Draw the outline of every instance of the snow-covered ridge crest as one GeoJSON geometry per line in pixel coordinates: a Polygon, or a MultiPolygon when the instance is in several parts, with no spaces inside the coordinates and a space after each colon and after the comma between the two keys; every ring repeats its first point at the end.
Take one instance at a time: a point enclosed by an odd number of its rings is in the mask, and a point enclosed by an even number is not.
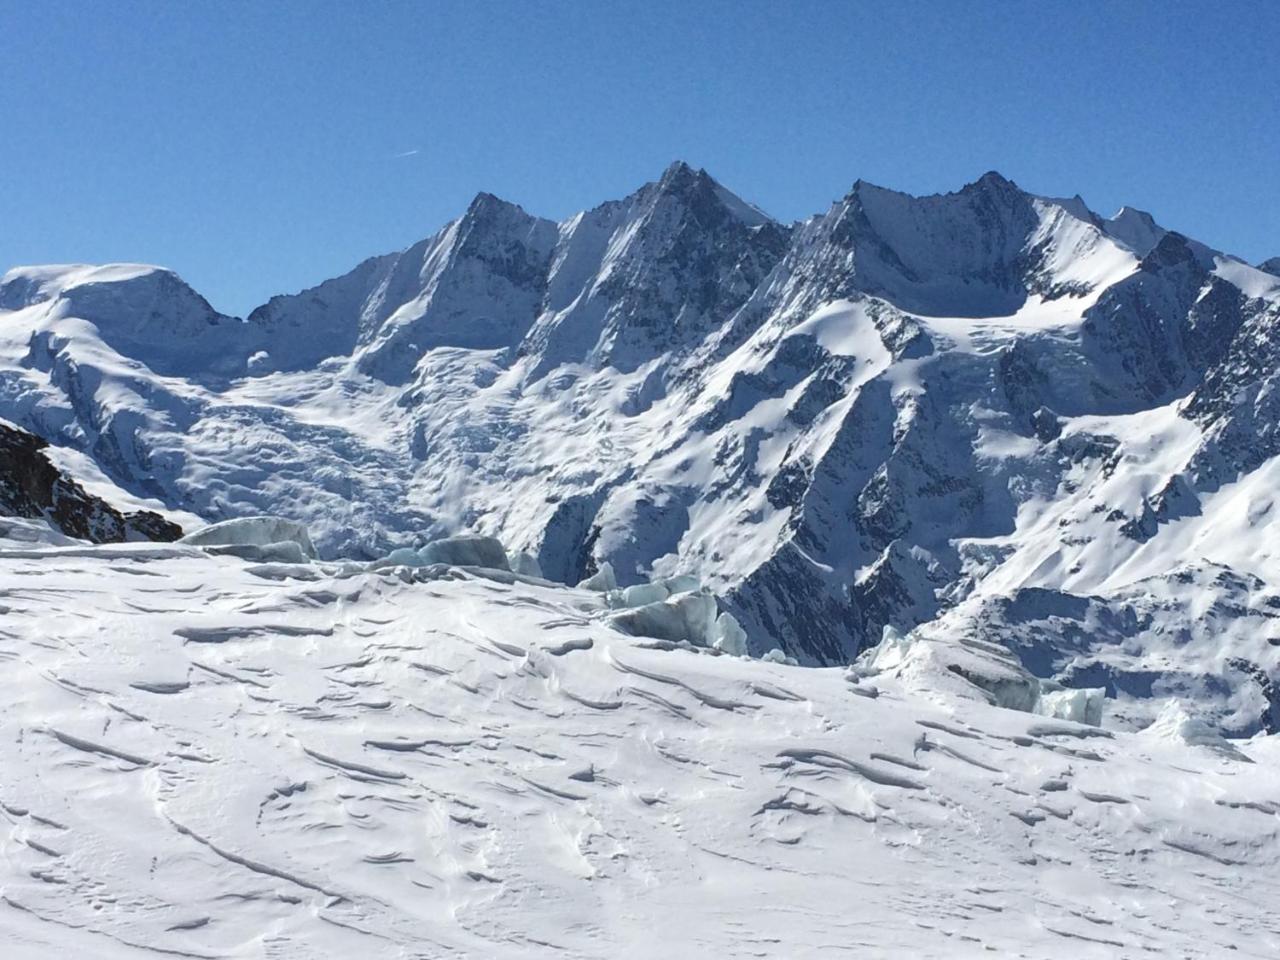
{"type": "Polygon", "coordinates": [[[143,278],[155,273],[168,271],[153,265],[120,263],[101,266],[77,264],[61,264],[12,268],[0,278],[0,309],[15,310],[52,299],[77,286],[99,283],[121,283],[143,278]]]}
{"type": "Polygon", "coordinates": [[[308,525],[320,555],[373,559],[463,531],[495,536],[560,582],[579,583],[611,565],[620,589],[688,575],[709,586],[743,627],[756,655],[777,647],[806,664],[848,662],[890,626],[902,632],[946,618],[957,635],[999,634],[1037,679],[1107,689],[1125,723],[1141,726],[1153,713],[1126,701],[1177,695],[1201,704],[1223,729],[1238,734],[1280,725],[1276,649],[1262,632],[1276,578],[1265,562],[1280,434],[1275,380],[1280,280],[1128,211],[1104,220],[1080,200],[1037,197],[994,172],[950,194],[918,198],[860,182],[825,213],[794,225],[777,224],[701,171],[678,163],[632,194],[554,224],[485,193],[433,236],[297,295],[275,298],[243,320],[221,316],[173,275],[153,268],[34,268],[9,272],[0,291],[0,415],[89,459],[115,484],[212,522],[273,513],[308,525]],[[1199,602],[1179,605],[1164,590],[1190,574],[1199,602]],[[1226,637],[1215,650],[1160,639],[1182,634],[1226,637]],[[1240,549],[1211,543],[1212,529],[1232,529],[1240,549]]]}

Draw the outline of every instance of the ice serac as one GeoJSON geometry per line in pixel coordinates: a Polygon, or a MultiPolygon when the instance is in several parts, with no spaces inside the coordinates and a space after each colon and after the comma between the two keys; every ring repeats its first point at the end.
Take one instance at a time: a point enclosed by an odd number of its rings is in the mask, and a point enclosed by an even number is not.
{"type": "Polygon", "coordinates": [[[316,552],[306,527],[298,522],[276,517],[260,516],[236,518],[209,525],[184,536],[181,542],[194,546],[204,547],[214,552],[226,552],[253,559],[281,559],[287,562],[305,562],[316,557],[316,552]]]}
{"type": "Polygon", "coordinates": [[[85,453],[118,485],[213,521],[274,513],[306,524],[322,557],[420,557],[420,544],[466,531],[496,539],[555,580],[645,593],[655,583],[689,575],[712,591],[757,656],[776,647],[805,664],[847,663],[891,629],[922,628],[937,644],[998,640],[1038,683],[1108,691],[1108,724],[1139,727],[1155,718],[1161,698],[1189,700],[1231,734],[1277,728],[1280,637],[1272,605],[1280,559],[1271,531],[1280,487],[1280,278],[1186,237],[1129,208],[1106,220],[1079,198],[1038,197],[993,171],[955,192],[919,198],[859,181],[825,212],[788,227],[775,222],[696,168],[679,162],[632,194],[553,224],[485,193],[435,235],[296,296],[276,298],[241,321],[220,317],[171,274],[148,267],[21,268],[0,284],[0,416],[85,453]]]}

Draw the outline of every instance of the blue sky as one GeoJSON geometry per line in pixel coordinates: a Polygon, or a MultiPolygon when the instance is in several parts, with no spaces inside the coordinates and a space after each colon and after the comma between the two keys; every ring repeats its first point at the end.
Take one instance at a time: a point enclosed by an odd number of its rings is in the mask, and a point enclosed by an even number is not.
{"type": "Polygon", "coordinates": [[[1280,253],[1280,3],[848,2],[430,2],[112,3],[0,0],[0,263],[142,261],[172,266],[223,311],[242,314],[274,293],[295,291],[434,232],[484,189],[519,203],[532,212],[557,218],[631,191],[678,157],[706,168],[727,186],[781,219],[799,218],[826,208],[858,178],[917,193],[952,190],[994,168],[1033,192],[1082,196],[1103,215],[1126,203],[1150,210],[1162,223],[1254,261],[1280,253]]]}

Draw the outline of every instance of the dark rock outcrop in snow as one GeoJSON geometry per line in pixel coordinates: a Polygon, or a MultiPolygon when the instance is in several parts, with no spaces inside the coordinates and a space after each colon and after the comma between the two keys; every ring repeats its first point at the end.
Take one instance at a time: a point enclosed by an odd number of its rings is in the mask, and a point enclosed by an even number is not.
{"type": "Polygon", "coordinates": [[[152,511],[121,512],[99,498],[88,493],[76,482],[59,471],[42,452],[48,445],[46,441],[24,431],[0,423],[0,514],[45,520],[65,535],[98,543],[145,541],[173,542],[182,536],[182,528],[152,511]]]}

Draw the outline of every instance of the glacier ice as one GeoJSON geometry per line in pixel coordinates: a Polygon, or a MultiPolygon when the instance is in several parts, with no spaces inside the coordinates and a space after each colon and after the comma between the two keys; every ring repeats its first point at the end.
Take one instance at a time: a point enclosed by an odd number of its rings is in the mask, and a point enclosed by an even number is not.
{"type": "Polygon", "coordinates": [[[1072,721],[1093,726],[1101,726],[1106,692],[1104,688],[1064,688],[1056,684],[1045,684],[1042,680],[1042,689],[1035,707],[1035,712],[1050,717],[1072,721]]]}
{"type": "Polygon", "coordinates": [[[73,546],[83,543],[56,530],[47,520],[0,516],[0,541],[24,544],[41,544],[59,546],[73,546]]]}
{"type": "Polygon", "coordinates": [[[398,568],[422,570],[429,568],[437,569],[437,574],[409,573],[410,578],[432,578],[449,567],[469,567],[491,579],[507,583],[513,582],[517,576],[541,578],[537,560],[527,554],[519,554],[509,557],[500,541],[494,538],[475,534],[460,534],[430,542],[421,548],[399,547],[369,565],[371,569],[398,568]]]}
{"type": "Polygon", "coordinates": [[[671,595],[671,591],[661,581],[632,585],[621,590],[620,595],[613,599],[616,604],[623,607],[638,607],[665,600],[671,595]]]}
{"type": "Polygon", "coordinates": [[[612,564],[608,561],[603,561],[599,566],[596,572],[577,584],[578,588],[602,592],[617,590],[618,584],[612,564]]]}
{"type": "Polygon", "coordinates": [[[798,666],[798,661],[794,658],[788,657],[781,648],[775,647],[769,650],[760,657],[762,661],[793,666],[798,666]]]}
{"type": "Polygon", "coordinates": [[[744,656],[748,655],[747,634],[735,617],[730,612],[726,611],[719,614],[715,621],[711,646],[727,654],[737,656],[744,656]]]}
{"type": "Polygon", "coordinates": [[[669,595],[685,592],[701,590],[702,585],[698,578],[690,574],[683,574],[661,579],[656,582],[666,589],[669,595]]]}
{"type": "Polygon", "coordinates": [[[606,601],[610,607],[621,611],[610,619],[616,626],[629,633],[712,648],[731,655],[746,656],[748,652],[748,636],[738,621],[729,611],[719,612],[719,601],[691,575],[678,575],[606,591],[606,601]]]}
{"type": "MultiPolygon", "coordinates": [[[[496,570],[330,563],[231,565],[185,545],[27,546],[0,548],[0,619],[8,658],[0,674],[0,724],[24,735],[0,738],[1,936],[8,957],[238,956],[268,935],[282,957],[387,959],[429,953],[516,960],[548,952],[602,960],[646,942],[660,955],[684,956],[692,939],[719,957],[786,942],[792,956],[824,956],[856,926],[860,952],[875,956],[1216,957],[1274,954],[1280,941],[1264,920],[1278,893],[1280,736],[1223,744],[1175,707],[1148,732],[1090,736],[1091,729],[1001,709],[948,665],[1001,679],[1000,650],[918,631],[888,634],[881,677],[872,685],[838,668],[783,669],[780,649],[758,662],[675,650],[610,629],[609,619],[652,609],[618,610],[604,596],[496,570]],[[815,889],[842,910],[813,910],[815,889]],[[938,672],[892,675],[892,662],[938,672]]],[[[680,632],[707,625],[714,598],[698,590],[662,600],[680,632]]],[[[733,633],[717,615],[715,634],[733,633]]]]}
{"type": "Polygon", "coordinates": [[[456,566],[469,566],[500,570],[510,570],[507,553],[501,542],[495,538],[474,534],[459,534],[429,543],[418,552],[423,564],[441,563],[456,566]]]}
{"type": "Polygon", "coordinates": [[[1241,751],[1210,724],[1192,714],[1192,707],[1172,697],[1164,705],[1154,722],[1142,732],[1143,736],[1168,740],[1188,745],[1208,748],[1232,760],[1249,759],[1241,751]]]}
{"type": "Polygon", "coordinates": [[[179,542],[258,560],[282,562],[301,562],[317,558],[317,553],[305,526],[297,522],[273,516],[253,516],[232,519],[215,523],[185,535],[179,542]]]}
{"type": "Polygon", "coordinates": [[[432,565],[424,559],[420,550],[410,547],[400,547],[391,551],[385,556],[373,561],[369,565],[370,569],[402,568],[421,568],[432,565]]]}
{"type": "Polygon", "coordinates": [[[684,641],[700,646],[709,646],[716,638],[714,634],[717,614],[717,603],[713,595],[702,592],[685,592],[663,600],[616,612],[610,618],[610,623],[625,633],[677,642],[684,641]]]}
{"type": "Polygon", "coordinates": [[[1033,712],[1041,695],[1041,682],[1025,669],[1013,654],[1000,644],[956,639],[927,623],[905,634],[890,625],[883,627],[881,643],[858,656],[851,670],[855,676],[889,675],[902,680],[918,691],[946,692],[956,696],[982,699],[991,704],[1023,712],[1033,712]]]}
{"type": "Polygon", "coordinates": [[[996,641],[954,637],[930,623],[905,634],[890,625],[883,627],[881,643],[862,654],[851,668],[852,678],[888,674],[909,681],[921,690],[947,690],[960,695],[979,695],[994,705],[1095,726],[1101,725],[1106,690],[1102,688],[1067,688],[1058,683],[1037,678],[1028,671],[1011,651],[996,641]]]}
{"type": "Polygon", "coordinates": [[[538,559],[530,553],[525,551],[519,551],[509,556],[509,566],[512,571],[523,576],[538,578],[543,578],[543,573],[538,559]]]}
{"type": "Polygon", "coordinates": [[[702,584],[696,577],[686,574],[653,580],[610,591],[609,601],[612,606],[621,607],[637,607],[661,601],[677,594],[703,590],[702,584]]]}

